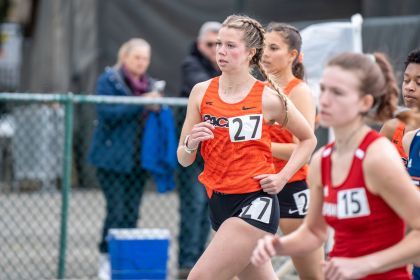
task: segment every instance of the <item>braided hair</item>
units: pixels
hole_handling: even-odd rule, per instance
[[[283,92],[269,77],[263,68],[261,64],[261,60],[263,52],[264,44],[264,37],[265,31],[261,24],[256,20],[244,15],[231,15],[224,21],[222,25],[223,27],[232,28],[243,31],[244,34],[243,39],[247,48],[255,48],[256,52],[250,61],[250,67],[257,67],[265,79],[267,80],[283,101],[284,110],[284,116],[283,121],[281,125],[284,126],[288,123],[288,98]]]

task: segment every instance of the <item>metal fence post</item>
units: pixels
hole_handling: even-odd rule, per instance
[[[71,182],[72,158],[73,122],[74,102],[72,93],[68,93],[65,97],[63,101],[65,108],[65,131],[63,167],[62,194],[61,218],[60,233],[59,261],[58,266],[58,272],[57,279],[64,279],[65,275],[66,248],[67,242],[67,225],[68,217],[69,197]]]

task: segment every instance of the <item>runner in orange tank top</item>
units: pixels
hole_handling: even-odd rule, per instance
[[[410,52],[405,62],[405,68],[402,86],[402,93],[405,106],[410,110],[414,109],[420,111],[420,49],[417,49]],[[380,132],[383,135],[393,142],[405,164],[408,157],[402,146],[402,140],[405,133],[417,129],[420,125],[415,118],[410,118],[410,111],[402,111],[401,113],[397,114],[395,118],[385,122]]]
[[[267,233],[274,234],[277,230],[280,211],[276,194],[280,191],[295,172],[308,160],[316,145],[316,139],[312,129],[304,118],[295,107],[282,93],[273,90],[254,78],[250,73],[251,67],[259,67],[264,43],[264,31],[260,23],[250,17],[233,15],[227,18],[219,32],[216,47],[217,63],[222,72],[221,76],[198,84],[193,89],[190,96],[177,154],[179,163],[185,167],[193,163],[199,146],[204,160],[204,169],[199,178],[206,188],[209,196],[209,207],[212,226],[216,233],[203,254],[190,272],[188,279],[232,279],[235,275],[242,279],[277,279],[270,263],[257,267],[250,265],[250,255],[258,240]],[[275,122],[280,123],[294,134],[299,141],[287,165],[280,172],[275,173],[271,151],[271,142],[268,127]]]
[[[302,40],[299,31],[294,27],[288,24],[272,22],[267,26],[265,35],[266,43],[263,54],[262,63],[265,70],[275,83],[280,87],[306,119],[313,129],[315,121],[315,104],[312,96],[312,92],[303,80],[304,76],[304,67],[302,63],[303,56],[301,52]],[[282,234],[289,234],[298,228],[302,223],[308,209],[309,195],[309,189],[306,181],[307,175],[307,164],[305,164],[294,174],[282,190],[277,194],[280,208],[280,219],[279,223]],[[270,127],[270,132],[272,143],[272,150],[276,172],[279,172],[287,163],[290,156],[294,149],[296,140],[291,132],[277,124]],[[322,261],[324,256],[322,248],[311,253],[297,257],[293,257],[292,260],[300,279],[322,279],[322,272],[321,268],[318,264]]]
[[[383,121],[392,117],[390,82],[386,77],[389,70],[389,63],[383,54],[366,55],[358,53],[342,53],[330,60],[325,68],[321,79],[319,103],[321,125],[332,127],[336,141],[317,151],[311,160],[308,177],[310,188],[310,201],[308,214],[300,228],[285,237],[267,236],[260,240],[252,256],[253,265],[263,265],[274,255],[303,255],[321,246],[327,237],[328,226],[333,227],[335,232],[333,249],[327,259],[322,265],[325,279],[404,279],[411,279],[404,265],[420,259],[420,195],[404,167],[399,161],[399,155],[390,142],[367,126],[368,116],[375,121]],[[408,234],[404,235],[405,223],[412,229]]]
[[[254,174],[275,173],[272,159],[269,126],[268,122],[262,117],[262,96],[265,85],[261,82],[255,80],[249,92],[242,101],[234,103],[228,103],[222,100],[219,95],[219,77],[212,79],[202,99],[200,108],[202,120],[208,122],[216,128],[213,132],[215,138],[211,141],[206,141],[201,144],[201,152],[206,163],[204,170],[199,177],[200,181],[205,185],[210,198],[213,191],[228,194],[249,193],[262,190],[259,182],[248,174]],[[247,123],[251,125],[251,135],[247,136],[246,127]],[[232,132],[230,126],[238,130]],[[253,141],[245,141],[248,136]]]

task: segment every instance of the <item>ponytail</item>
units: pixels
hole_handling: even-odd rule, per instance
[[[378,97],[377,104],[376,119],[380,121],[384,121],[393,117],[393,115],[397,108],[397,101],[399,96],[399,92],[396,80],[394,75],[394,71],[392,66],[386,56],[382,53],[374,53],[375,60],[381,71],[384,78],[385,78],[385,82],[383,90],[383,94]]]
[[[283,102],[283,110],[284,114],[283,121],[281,125],[283,127],[285,127],[287,125],[288,121],[288,98],[278,86],[277,84],[272,81],[272,80],[267,74],[261,64],[261,61],[258,65],[258,69],[259,69],[264,79],[268,81],[271,86],[277,93],[282,100]]]
[[[305,71],[304,72],[304,67],[303,63],[298,61],[292,65],[292,72],[294,76],[302,80],[304,79]]]
[[[359,87],[361,95],[372,95],[374,98],[374,102],[372,108],[364,114],[368,116],[375,121],[379,121],[382,122],[393,117],[393,113],[395,112],[399,93],[393,69],[386,56],[382,53],[376,53],[367,55],[356,53],[351,53],[347,52],[338,55],[328,62],[328,66],[337,66],[349,71],[355,72],[359,79]]]

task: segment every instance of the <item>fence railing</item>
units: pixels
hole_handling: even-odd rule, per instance
[[[187,225],[181,223],[179,206],[186,201],[193,201],[189,189],[182,187],[194,185],[202,163],[197,163],[186,169],[179,166],[175,174],[176,190],[162,194],[154,190],[157,186],[148,174],[139,172],[127,173],[128,167],[140,170],[136,160],[142,145],[139,141],[146,117],[145,112],[127,109],[133,106],[157,104],[171,108],[178,138],[185,116],[188,100],[184,98],[166,98],[152,99],[148,98],[63,94],[11,93],[0,93],[0,230],[0,279],[33,279],[96,278],[102,227],[107,207],[106,200],[118,204],[117,200],[110,196],[109,189],[119,184],[128,190],[138,188],[128,196],[141,198],[140,208],[132,211],[141,214],[135,225],[141,228],[168,228],[171,234],[168,273],[170,279],[175,279],[178,268],[178,251],[180,246],[187,255],[190,249],[179,245],[178,235],[181,228],[189,230]],[[318,145],[326,143],[327,131],[318,131]],[[99,127],[106,133],[113,131],[113,137],[94,134]],[[104,149],[92,154],[92,148],[96,142],[100,142]],[[130,132],[127,126],[135,125],[138,130]],[[184,223],[189,219],[184,208]],[[110,160],[108,149],[115,153]],[[187,233],[182,242],[189,241]],[[102,164],[111,160],[112,165]],[[138,183],[147,180],[144,186]],[[138,139],[131,142],[126,139]],[[132,112],[124,115],[124,111]]]
[[[0,93],[0,103],[6,104],[4,112],[0,112],[0,161],[1,165],[0,190],[0,228],[6,228],[0,235],[1,248],[0,273],[2,279],[83,278],[96,275],[96,260],[98,256],[96,244],[99,240],[101,226],[105,207],[99,184],[94,176],[95,170],[89,163],[87,159],[93,131],[98,123],[94,105],[107,104],[145,105],[156,104],[168,106],[173,109],[178,133],[181,128],[187,102],[186,98],[162,98],[158,99],[127,97],[62,94],[10,93]],[[176,239],[179,216],[176,210],[178,204],[176,192],[160,195],[152,190],[154,183],[149,180],[141,206],[142,216],[138,226],[149,227],[170,227],[172,238],[170,272],[173,276],[176,270]],[[142,118],[135,121],[143,122]],[[85,211],[79,211],[81,206]]]

